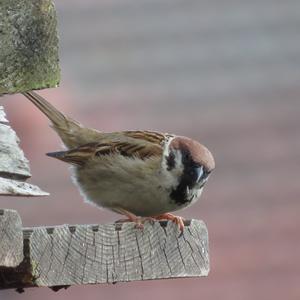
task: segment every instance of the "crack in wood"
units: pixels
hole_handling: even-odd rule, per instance
[[[49,235],[50,239],[50,250],[49,265],[47,271],[46,270],[45,275],[46,279],[50,279],[48,278],[49,274],[49,273],[51,269],[51,267],[53,263],[53,250],[54,246],[53,239],[53,235],[51,234]]]
[[[183,256],[181,252],[180,244],[179,243],[179,239],[177,239],[177,242],[178,250],[182,263],[184,267],[185,270],[186,268],[185,262]]]
[[[186,239],[184,235],[182,237],[187,245],[188,245],[191,251],[191,255],[190,253],[191,257],[193,257],[193,254],[194,250],[192,246],[188,240]]]
[[[144,275],[144,271],[143,260],[140,247],[137,233],[136,231],[135,235],[136,239],[136,243],[139,257],[140,261],[141,271],[141,278],[143,281]]]
[[[30,176],[14,173],[7,172],[1,171],[0,172],[0,177],[8,179],[12,179],[16,181],[22,181],[20,182],[27,180]]]
[[[81,283],[85,282],[84,281],[85,275],[85,271],[89,258],[87,255],[88,250],[87,235],[86,233],[85,235],[84,244],[86,245],[84,255],[83,273],[82,274]]]

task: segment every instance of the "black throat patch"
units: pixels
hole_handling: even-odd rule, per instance
[[[187,192],[187,189],[188,185],[184,183],[180,182],[176,189],[172,189],[171,194],[170,192],[170,197],[175,203],[179,205],[183,205],[187,204],[191,202],[193,198],[192,197],[190,198]]]

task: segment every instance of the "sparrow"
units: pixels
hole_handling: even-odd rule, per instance
[[[85,127],[61,112],[37,93],[32,91],[23,93],[40,111],[46,115],[51,122],[51,126],[57,133],[66,147],[65,151],[52,152],[47,155],[72,165],[73,178],[85,200],[99,207],[105,208],[127,217],[124,221],[134,222],[138,228],[142,228],[145,220],[171,220],[183,231],[184,225],[183,218],[170,213],[194,204],[199,198],[211,172],[215,167],[214,159],[210,151],[200,143],[187,137],[152,131],[137,131],[102,132],[95,129]]]

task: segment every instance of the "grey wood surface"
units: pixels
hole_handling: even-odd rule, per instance
[[[6,118],[6,116],[4,110],[2,106],[0,106],[0,123],[7,123],[8,121]]]
[[[22,223],[20,217],[16,211],[10,210],[4,210],[0,209],[0,267],[16,267],[22,262],[23,258],[23,240]],[[1,269],[0,272],[1,275]]]
[[[0,177],[0,196],[23,196],[27,197],[32,196],[30,197],[39,196],[46,196],[50,194],[46,192],[45,192],[38,187],[38,186],[24,182],[23,181]]]
[[[19,196],[44,196],[49,194],[43,191],[38,187],[34,185],[24,182],[26,180],[31,176],[30,172],[29,163],[27,159],[26,159],[22,150],[19,146],[19,140],[14,130],[10,127],[6,118],[5,113],[2,107],[0,105],[0,195]]]
[[[21,288],[33,286],[45,286],[52,287],[82,284],[112,283],[142,280],[193,277],[207,276],[209,271],[208,234],[204,221],[193,220],[186,222],[186,226],[182,235],[175,223],[163,222],[146,223],[144,230],[136,229],[133,223],[93,225],[83,225],[27,228],[23,229],[25,259],[17,268],[8,270],[0,268],[0,289],[9,288]],[[0,247],[0,257],[4,257],[9,249]],[[1,227],[6,231],[5,221]],[[19,235],[17,243],[23,238]],[[21,223],[18,218],[17,225]]]
[[[19,140],[14,130],[7,124],[0,124],[0,173],[3,177],[7,177],[21,179],[26,179],[31,176],[30,172],[29,163],[25,157],[23,152],[19,146]]]
[[[0,0],[0,94],[12,93],[57,86],[59,81],[58,48],[58,41],[56,27],[57,24],[54,6],[51,0]]]
[[[152,225],[147,223],[143,231],[134,228],[132,223],[123,224],[121,230],[116,230],[116,224],[110,224],[93,226],[81,225],[70,227],[66,225],[54,228],[50,231],[45,228],[35,228],[29,238],[31,260],[35,265],[33,275],[36,279],[35,284],[43,286],[122,282],[126,281],[169,278],[202,276],[206,276],[209,270],[208,249],[208,241],[206,227],[202,221],[192,221],[192,225],[186,228],[183,235],[179,237],[178,228],[173,224],[169,223],[163,228],[158,221]]]

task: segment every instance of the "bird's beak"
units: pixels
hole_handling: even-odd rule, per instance
[[[199,168],[198,166],[195,170],[195,171],[197,175],[197,177],[196,181],[198,184],[201,180],[204,174],[203,168],[201,165]]]
[[[197,173],[197,181],[196,181],[198,185],[199,185],[201,189],[202,188],[208,179],[209,175],[206,171],[205,173],[203,166],[199,166],[201,167],[197,167],[196,171]]]

